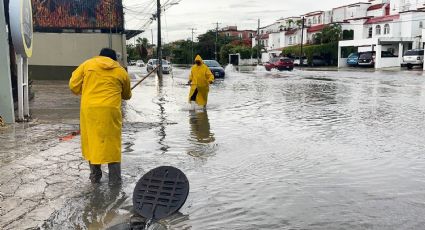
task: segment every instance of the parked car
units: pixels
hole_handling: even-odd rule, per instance
[[[162,60],[162,72],[165,74],[169,74],[172,70],[172,64],[165,60]],[[147,71],[150,72],[158,65],[158,59],[150,59],[147,64]]]
[[[401,64],[401,67],[406,67],[409,69],[410,69],[414,66],[423,66],[424,62],[424,50],[422,49],[412,49],[414,50],[410,50],[406,51],[403,57],[403,60]]]
[[[129,63],[130,66],[132,66],[136,65],[136,61],[134,60],[130,60]]]
[[[326,59],[322,56],[315,55],[314,57],[313,55],[311,62],[311,66],[324,66],[328,65],[328,63]]]
[[[300,57],[295,57],[293,60],[295,66],[299,66],[301,62],[300,59]],[[307,57],[303,57],[301,58],[302,60],[302,65],[308,65],[308,61]]]
[[[368,51],[366,52],[359,53],[358,65],[361,66],[367,66],[371,67],[375,66],[376,51]],[[398,57],[392,53],[388,51],[382,51],[381,53],[381,57],[384,58],[385,58]]]
[[[213,74],[215,78],[224,78],[225,76],[225,71],[224,69],[217,61],[213,60],[204,60],[204,62],[209,68]]]
[[[138,67],[142,67],[146,65],[145,64],[143,60],[137,60],[136,63],[137,68]]]
[[[293,70],[294,66],[294,62],[289,58],[285,57],[276,57],[278,58],[274,58],[269,62],[268,62],[264,65],[266,70],[269,71],[273,70],[271,69],[276,69],[280,71],[287,70]]]
[[[369,52],[365,52],[359,53],[358,64],[360,66],[374,66],[375,64],[375,56],[376,56],[374,51],[367,51]]]
[[[358,64],[359,57],[359,53],[351,53],[348,57],[346,62],[348,66],[357,66]]]

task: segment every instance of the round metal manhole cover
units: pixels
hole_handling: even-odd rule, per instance
[[[154,169],[145,174],[138,182],[134,190],[133,199],[133,206],[136,213],[145,218],[157,220],[167,217],[178,211],[184,204],[189,194],[189,181],[183,172],[176,168],[169,166],[163,166]]]

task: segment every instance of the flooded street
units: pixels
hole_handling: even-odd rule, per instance
[[[44,229],[102,229],[130,220],[132,214],[132,193],[137,180],[150,169],[165,165],[175,166],[185,172],[190,182],[190,193],[186,203],[179,214],[154,225],[151,229],[422,229],[425,224],[425,147],[423,134],[425,130],[425,82],[422,72],[410,71],[355,72],[351,71],[319,71],[267,72],[260,70],[237,71],[228,66],[225,80],[217,80],[211,88],[207,113],[200,110],[192,111],[187,102],[188,86],[186,86],[188,70],[175,69],[173,76],[165,75],[162,82],[152,77],[143,82],[133,93],[133,98],[126,104],[123,140],[123,188],[110,188],[105,177],[99,187],[93,187],[88,183],[45,223]],[[130,70],[142,76],[139,68]]]

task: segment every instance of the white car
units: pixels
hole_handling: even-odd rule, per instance
[[[424,50],[422,49],[415,49],[406,51],[403,57],[403,62],[401,63],[401,67],[406,67],[409,69],[410,69],[414,66],[423,66],[424,60]]]
[[[142,67],[146,65],[145,64],[143,60],[137,60],[136,63],[137,68],[138,67]]]
[[[169,74],[172,70],[172,64],[165,60],[162,60],[162,72],[165,74]],[[158,63],[158,59],[150,59],[147,64],[147,72],[153,71],[152,70],[156,67]]]

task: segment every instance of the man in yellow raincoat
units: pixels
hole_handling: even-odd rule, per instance
[[[209,85],[214,82],[214,77],[207,65],[203,63],[203,59],[198,54],[195,59],[195,65],[191,68],[191,72],[189,78],[189,82],[188,82],[191,86],[189,96],[189,102],[194,101],[200,106],[206,108],[207,102],[208,101]]]
[[[70,89],[74,94],[82,96],[81,100],[80,117],[81,141],[83,157],[89,162],[91,171],[90,180],[94,183],[99,183],[102,176],[101,164],[108,164],[110,183],[121,183],[121,140],[122,122],[121,105],[122,99],[129,100],[131,97],[130,79],[127,73],[120,65],[117,61],[117,57],[115,51],[111,49],[105,48],[100,53],[100,55],[86,61],[77,68],[72,74],[69,84]]]

